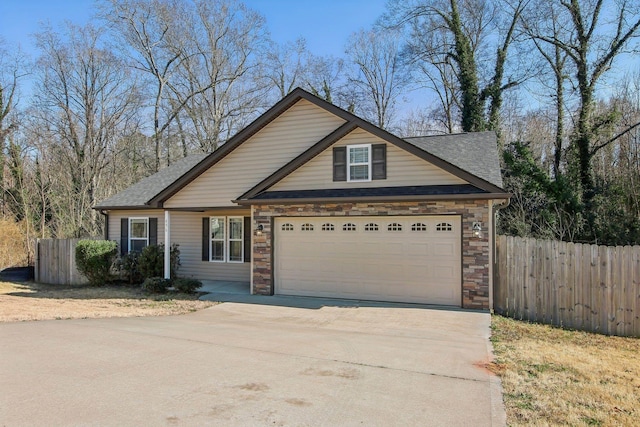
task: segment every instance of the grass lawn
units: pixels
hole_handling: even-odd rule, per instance
[[[139,287],[120,286],[58,285],[48,285],[33,283],[18,284],[9,282],[0,282],[0,322],[82,318],[151,316],[183,314],[205,308],[215,304],[213,301],[198,301],[199,294],[172,293],[153,295],[144,294]]]
[[[524,425],[619,426],[640,426],[640,339],[605,336],[586,332],[572,331],[514,320],[495,315],[492,319],[492,339],[496,359],[492,369],[501,377],[507,414],[507,421],[510,426]]]

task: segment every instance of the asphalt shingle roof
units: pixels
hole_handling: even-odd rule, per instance
[[[386,187],[359,188],[337,189],[304,190],[284,191],[270,191],[264,192],[252,198],[252,200],[279,199],[287,199],[308,198],[312,199],[335,198],[347,198],[389,196],[428,195],[479,194],[487,192],[469,184],[462,185],[442,185],[420,186]]]
[[[97,209],[101,209],[116,207],[144,207],[147,202],[190,170],[207,156],[207,154],[195,154],[179,160],[168,167],[136,183],[119,193],[101,202],[94,207]]]
[[[496,136],[493,131],[466,133],[419,137],[403,138],[407,142],[460,168],[490,183],[502,188],[502,181]]]

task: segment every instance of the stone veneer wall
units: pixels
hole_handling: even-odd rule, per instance
[[[438,201],[379,203],[308,204],[290,205],[257,205],[253,207],[255,225],[263,224],[263,235],[254,237],[253,258],[253,294],[274,295],[273,269],[272,231],[275,217],[286,216],[329,216],[426,215],[461,214],[462,234],[462,300],[461,304],[463,308],[488,310],[490,305],[489,296],[489,250],[489,204],[487,200],[467,200],[463,201]],[[474,238],[472,228],[474,222],[482,222],[482,238]]]

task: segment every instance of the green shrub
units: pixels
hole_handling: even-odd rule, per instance
[[[144,248],[140,254],[138,260],[138,269],[143,278],[160,277],[164,276],[164,244],[158,245],[151,245]],[[180,265],[180,252],[176,243],[171,246],[170,260],[171,266],[171,278],[177,278],[177,271]]]
[[[80,240],[76,246],[75,255],[76,263],[78,271],[86,277],[91,285],[99,285],[111,280],[111,269],[117,255],[117,245],[115,241],[97,240]]]
[[[168,289],[171,285],[171,280],[160,277],[150,277],[146,278],[142,284],[142,290],[149,293],[166,293]]]
[[[177,291],[185,293],[193,293],[202,286],[202,282],[196,279],[188,278],[180,278],[173,280],[173,286]]]
[[[125,255],[118,260],[117,265],[118,270],[121,278],[123,277],[130,284],[138,284],[142,282],[143,278],[141,273],[139,269],[139,262],[140,252],[132,252]]]

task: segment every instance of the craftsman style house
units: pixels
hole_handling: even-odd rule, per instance
[[[486,132],[401,139],[301,89],[296,89],[211,154],[190,156],[145,179],[95,206],[107,216],[107,238],[119,241],[121,253],[138,250],[149,244],[168,242],[181,245],[181,275],[203,279],[248,282],[247,292],[269,295],[279,294],[438,304],[480,309],[490,309],[494,239],[494,213],[510,196],[503,190],[495,134]]]

